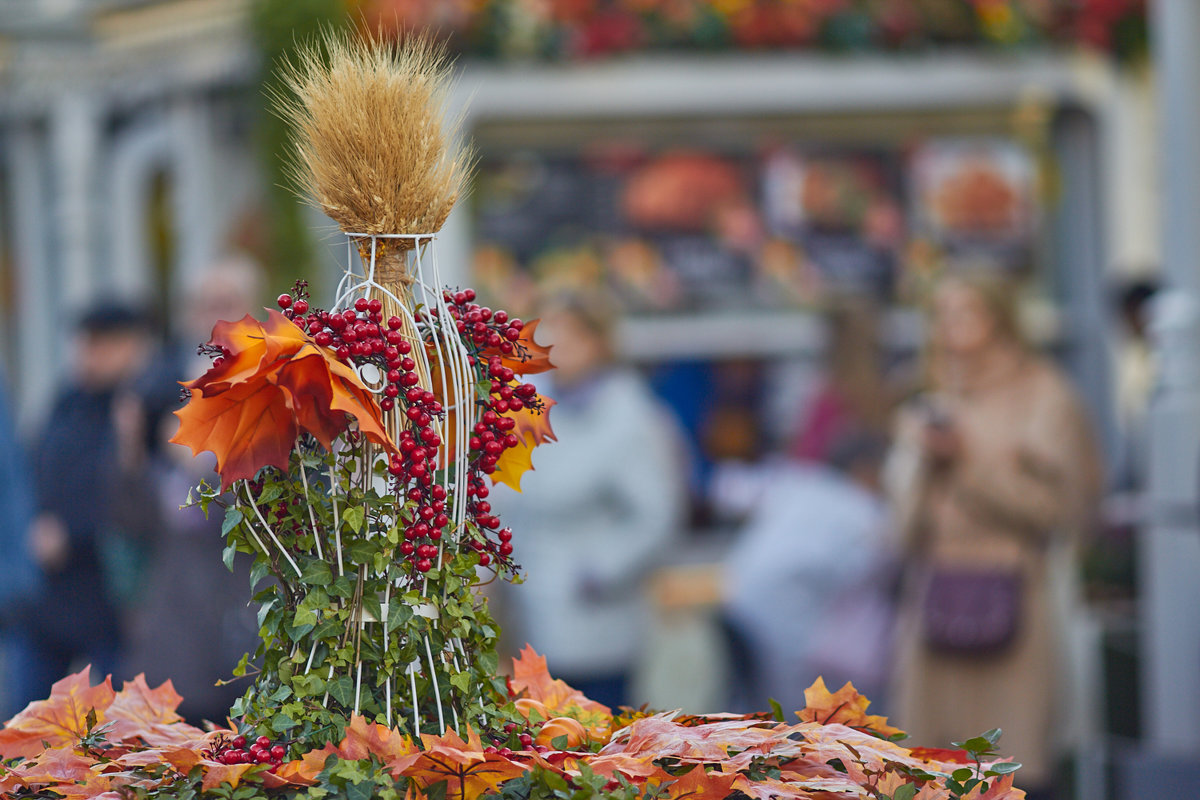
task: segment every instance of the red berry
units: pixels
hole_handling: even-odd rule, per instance
[[[359,312],[364,312],[368,311],[369,306],[369,302],[367,298],[358,298],[354,304],[354,309]]]
[[[232,745],[239,750],[245,747],[247,741],[245,736],[239,735],[232,740]]]
[[[400,317],[394,315],[388,318],[387,325],[389,329],[394,331],[399,329],[403,323]]]
[[[432,562],[427,558],[422,558],[416,561],[415,568],[422,573],[428,572],[432,567]]]
[[[413,554],[415,549],[412,542],[407,540],[400,542],[399,549],[402,554],[406,556]]]
[[[288,294],[285,293],[278,296],[277,301],[277,305],[282,309],[288,309],[292,304],[292,297]]]
[[[286,748],[281,745],[274,745],[270,751],[271,756],[275,759],[282,759],[286,754]]]
[[[301,299],[294,302],[293,309],[294,313],[299,314],[307,314],[309,307],[309,303],[305,300]]]
[[[491,558],[489,554],[485,553],[480,553],[478,561],[479,565],[485,567],[489,565]]]
[[[382,302],[377,298],[371,298],[367,304],[367,309],[372,313],[380,313],[382,309]]]
[[[501,556],[506,556],[510,555],[513,551],[513,545],[509,542],[505,542],[500,544],[498,551]]]
[[[533,742],[533,738],[529,733],[523,733],[518,736],[518,740],[521,744],[523,746],[527,748],[531,746]]]
[[[271,744],[271,739],[266,736],[260,736],[256,739],[255,743],[261,748],[269,747]]]
[[[381,410],[386,411],[392,410],[395,406],[395,401],[390,397],[386,397],[380,401],[380,406]],[[392,386],[387,388],[393,388]]]
[[[322,330],[315,335],[314,339],[317,344],[324,347],[327,347],[331,345],[333,341],[333,337],[330,332]]]

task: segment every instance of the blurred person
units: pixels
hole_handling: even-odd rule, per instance
[[[30,550],[27,535],[33,516],[33,499],[25,453],[14,433],[7,393],[0,384],[0,552],[4,553],[0,561],[0,667],[3,671],[3,693],[0,697],[0,720],[6,720],[18,712],[27,692],[14,660],[20,658],[20,640],[11,633],[23,613],[27,612],[26,598],[38,595],[40,575]]]
[[[846,434],[831,446],[828,464],[783,460],[768,473],[761,499],[731,548],[723,566],[722,603],[740,683],[741,704],[753,710],[765,709],[768,698],[775,698],[787,712],[805,707],[804,690],[821,674],[833,690],[849,679],[878,706],[883,702],[892,618],[886,582],[881,579],[888,561],[887,517],[880,486],[880,468],[888,441],[877,434],[859,433]]]
[[[254,611],[250,607],[249,562],[243,554],[236,557],[232,571],[223,564],[222,515],[214,512],[207,518],[197,507],[180,508],[180,503],[202,479],[215,484],[215,459],[210,452],[193,458],[188,448],[168,443],[179,422],[170,412],[179,407],[180,381],[198,377],[212,362],[197,353],[197,345],[208,341],[217,320],[234,321],[254,312],[263,287],[258,264],[238,255],[217,261],[190,281],[185,291],[186,300],[175,340],[142,384],[141,405],[121,404],[117,412],[123,502],[118,507],[121,523],[138,529],[151,548],[143,579],[145,590],[129,617],[129,646],[124,665],[131,674],[144,673],[152,686],[170,678],[183,699],[178,711],[189,721],[222,721],[245,687],[217,684],[230,676],[241,656],[258,645]]]
[[[71,377],[57,397],[32,452],[36,515],[28,532],[28,545],[41,576],[41,589],[18,615],[14,629],[13,668],[21,704],[48,696],[52,684],[73,668],[90,662],[94,679],[116,671],[122,635],[113,590],[106,574],[103,548],[113,526],[113,477],[117,458],[113,414],[114,404],[147,365],[153,348],[150,319],[139,307],[117,302],[103,302],[84,312],[75,337]]]
[[[1055,761],[1060,649],[1069,622],[1058,608],[1064,574],[1054,568],[1076,544],[1095,511],[1102,469],[1088,418],[1064,374],[1022,343],[1011,288],[997,277],[972,272],[942,279],[933,295],[929,356],[930,392],[899,415],[889,475],[901,540],[909,558],[895,681],[895,721],[920,745],[945,746],[998,726],[1004,730],[1002,749],[1024,765],[1020,782],[1037,798],[1051,797]]]
[[[819,462],[828,460],[830,446],[841,437],[859,432],[886,435],[896,401],[896,392],[886,379],[879,346],[878,311],[872,305],[846,300],[834,305],[827,316],[827,341],[824,351],[824,375],[812,400],[806,405],[792,448],[792,455],[798,459]]]
[[[1158,290],[1157,284],[1147,279],[1136,279],[1122,286],[1118,292],[1117,303],[1121,324],[1115,354],[1116,399],[1119,425],[1121,429],[1121,451],[1114,482],[1117,489],[1135,491],[1141,488],[1145,478],[1147,442],[1146,419],[1150,399],[1157,375],[1157,367],[1149,330],[1153,302]]]
[[[558,442],[534,453],[535,469],[522,476],[522,496],[497,488],[492,495],[494,507],[515,532],[516,558],[523,568],[524,583],[512,586],[502,598],[509,611],[509,646],[527,642],[547,658],[550,671],[593,699],[613,707],[627,703],[630,674],[644,647],[643,633],[649,612],[643,593],[643,581],[680,527],[685,509],[685,473],[675,422],[635,371],[615,364],[609,306],[589,295],[588,299],[560,298],[547,309],[538,335],[554,346],[550,357],[557,369],[545,375],[538,389],[557,401],[549,416]]]

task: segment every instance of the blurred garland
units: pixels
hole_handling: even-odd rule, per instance
[[[961,46],[1000,49],[1045,46],[1080,45],[1110,53],[1122,60],[1141,58],[1147,50],[1146,0],[543,0],[444,0],[435,4],[411,0],[365,0],[360,13],[370,24],[413,29],[439,29],[460,53],[491,59],[578,59],[649,50],[760,50],[807,49],[830,52],[913,51],[942,46]]]

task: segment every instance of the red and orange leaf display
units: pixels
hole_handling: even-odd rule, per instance
[[[267,320],[261,323],[248,315],[238,322],[218,322],[209,345],[221,348],[227,355],[200,378],[183,385],[192,393],[188,405],[176,412],[181,426],[171,441],[188,446],[196,454],[206,450],[215,453],[223,490],[237,480],[252,477],[265,465],[287,470],[290,454],[301,431],[311,434],[326,448],[355,421],[365,437],[389,450],[395,449],[386,432],[377,402],[355,373],[328,349],[319,346],[289,319],[275,311],[269,311]]]
[[[450,729],[440,735],[422,733],[419,744],[399,731],[360,716],[350,717],[339,743],[311,749],[271,772],[258,765],[221,763],[211,757],[214,744],[234,731],[203,733],[183,722],[174,711],[181,700],[168,682],[152,690],[141,675],[114,693],[110,679],[91,687],[88,669],[56,684],[49,699],[31,704],[0,731],[0,795],[43,794],[65,798],[127,800],[135,786],[157,798],[172,798],[175,785],[196,798],[227,797],[234,788],[252,782],[259,793],[283,799],[319,782],[335,762],[356,762],[355,775],[379,774],[390,788],[392,781],[412,800],[433,796],[466,800],[498,796],[508,782],[526,775],[575,784],[595,775],[618,795],[625,785],[671,800],[720,800],[739,794],[763,800],[826,800],[894,796],[901,786],[912,800],[951,800],[943,778],[964,765],[961,751],[905,748],[879,736],[896,730],[882,718],[865,715],[866,701],[848,685],[831,694],[820,679],[810,687],[798,724],[787,724],[759,714],[695,716],[645,713],[608,735],[614,719],[609,709],[549,675],[544,658],[527,647],[515,661],[511,685],[535,727],[550,715],[538,747],[514,751],[485,744],[479,733],[467,726],[465,739]],[[1022,800],[1026,795],[1012,786],[1012,775],[1000,775],[969,791],[963,800]],[[543,738],[562,744],[566,737],[549,735],[578,728],[606,734],[568,744],[575,749],[548,750]],[[84,738],[103,729],[103,751],[83,747]]]

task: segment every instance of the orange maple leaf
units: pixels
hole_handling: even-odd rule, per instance
[[[739,778],[739,773],[723,773],[719,771],[707,772],[703,766],[697,765],[677,779],[663,785],[663,794],[659,795],[674,800],[686,800],[690,798],[710,798],[720,800],[730,795],[733,785]]]
[[[205,771],[202,783],[202,790],[207,791],[227,783],[233,788],[237,787],[245,773],[257,765],[247,764],[228,765],[215,761],[204,759],[199,762]]]
[[[609,707],[591,700],[562,680],[552,678],[548,670],[545,657],[540,655],[527,644],[513,661],[513,674],[509,684],[519,697],[525,697],[540,703],[556,716],[570,717],[582,723],[588,731],[589,739],[596,740],[606,738],[613,715]]]
[[[882,737],[889,737],[903,732],[898,728],[888,725],[886,717],[865,714],[871,702],[862,695],[848,682],[834,694],[829,692],[822,678],[818,678],[805,692],[806,707],[796,713],[802,721],[824,724],[835,723],[858,729],[866,730]]]
[[[555,368],[548,357],[552,346],[538,345],[533,338],[540,320],[534,319],[524,324],[519,337],[514,343],[513,353],[505,354],[497,347],[484,348],[481,353],[485,360],[499,356],[504,366],[511,368],[517,376],[540,373]]]
[[[276,774],[290,782],[310,785],[315,783],[318,775],[324,770],[326,762],[330,756],[339,756],[338,749],[328,743],[321,748],[310,750],[304,753],[300,759],[284,763],[276,770]]]
[[[218,322],[211,343],[229,352],[223,362],[192,382],[183,384],[192,394],[187,406],[176,412],[181,426],[171,441],[189,446],[194,454],[210,449],[216,456],[223,490],[239,479],[253,477],[264,465],[286,469],[300,431],[312,434],[327,450],[354,419],[366,437],[390,450],[396,449],[386,433],[379,406],[353,370],[338,360],[331,350],[318,346],[300,328],[278,312],[268,310],[268,320],[261,324],[248,315],[236,323]]]
[[[424,748],[416,761],[403,772],[424,790],[441,781],[446,781],[446,798],[477,798],[487,792],[498,792],[502,784],[524,773],[529,767],[496,753],[485,753],[477,733],[469,728],[466,742],[451,729],[441,737],[427,734],[421,736]]]
[[[90,665],[80,672],[62,679],[54,684],[47,700],[35,701],[7,722],[0,732],[0,758],[31,757],[41,753],[48,747],[73,746],[89,732],[88,717],[94,710],[96,723],[101,723],[115,696],[109,677],[95,687],[90,685]]]
[[[108,739],[112,742],[133,742],[139,739],[153,747],[180,747],[203,739],[205,732],[183,722],[176,710],[182,699],[169,679],[154,690],[149,687],[143,674],[139,674],[132,682],[125,682],[121,691],[117,693],[106,714],[106,720],[111,726],[108,732]]]
[[[376,756],[397,780],[408,767],[418,760],[420,753],[410,737],[402,735],[398,731],[381,724],[369,722],[365,717],[354,715],[345,730],[345,736],[335,751],[343,758],[355,760]]]

